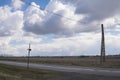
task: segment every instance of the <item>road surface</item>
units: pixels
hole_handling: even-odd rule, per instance
[[[30,63],[30,68],[42,69],[51,70],[63,72],[73,72],[71,73],[75,72],[74,73],[86,74],[90,74],[93,75],[91,74],[95,75],[108,76],[119,77],[120,79],[120,69],[113,69],[99,68],[92,68],[82,67],[64,66],[52,65],[38,64]],[[27,65],[27,64],[23,62],[19,62],[7,61],[0,61],[0,64],[4,64],[17,66],[26,67]]]

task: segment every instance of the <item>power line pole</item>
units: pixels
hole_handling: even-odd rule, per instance
[[[30,56],[30,52],[32,49],[30,47],[30,42],[29,44],[29,48],[27,49],[28,51],[28,59],[27,66],[28,70],[29,68],[30,58],[29,60]]]
[[[101,57],[100,62],[101,64],[105,62],[105,42],[104,31],[104,27],[102,23],[101,26],[102,35],[101,40]]]

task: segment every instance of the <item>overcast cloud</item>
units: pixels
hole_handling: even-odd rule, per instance
[[[116,15],[119,15],[120,11],[120,4],[119,6],[120,1],[118,0],[113,0],[115,1],[111,0],[91,0],[93,1],[87,0],[61,0],[64,1],[66,3],[68,3],[75,6],[76,8],[75,13],[78,14],[86,14],[87,15],[85,19],[86,20],[90,22],[98,20],[98,21],[103,20],[107,18],[112,17]]]

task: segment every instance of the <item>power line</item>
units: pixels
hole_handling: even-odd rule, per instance
[[[71,18],[63,16],[54,12],[47,10],[46,11],[60,17],[62,17],[66,19],[72,21],[76,21],[74,22],[78,21]],[[39,9],[41,9],[39,7],[34,5],[27,1],[23,0],[20,1],[22,1],[28,5],[30,5]]]

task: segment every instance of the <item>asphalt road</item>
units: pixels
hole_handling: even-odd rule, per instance
[[[40,64],[36,64],[30,63],[30,68],[42,69],[51,70],[63,72],[70,72],[75,73],[86,74],[93,75],[108,76],[119,77],[120,79],[120,69],[114,69],[106,68],[108,69],[104,68],[95,68],[81,67],[65,66],[51,65]],[[28,65],[26,63],[20,62],[5,61],[0,61],[0,64],[4,64],[18,66],[25,67]]]

